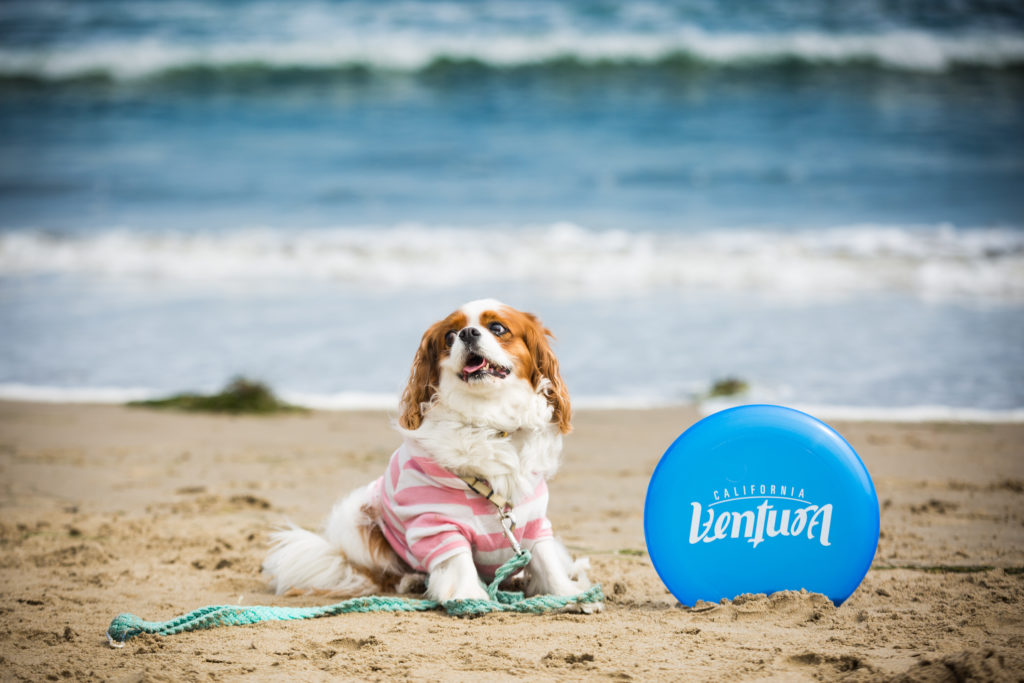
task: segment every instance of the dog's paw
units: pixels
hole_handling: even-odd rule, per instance
[[[490,598],[486,591],[482,587],[478,587],[474,590],[472,589],[458,592],[450,599],[457,600],[490,600]]]
[[[489,600],[491,599],[482,585],[475,585],[469,584],[458,586],[450,586],[443,590],[432,593],[428,589],[428,596],[437,601],[442,603],[454,600]]]

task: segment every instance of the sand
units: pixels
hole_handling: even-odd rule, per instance
[[[566,444],[564,466],[552,483],[550,515],[560,536],[574,552],[588,555],[609,600],[603,614],[495,615],[463,620],[440,613],[348,615],[300,622],[280,622],[130,640],[123,649],[110,649],[103,634],[112,617],[123,611],[162,621],[207,604],[312,605],[324,598],[273,596],[259,573],[268,531],[285,518],[313,527],[342,492],[378,475],[397,441],[383,412],[318,413],[272,418],[234,418],[177,414],[119,407],[0,403],[0,578],[0,669],[4,679],[233,680],[250,674],[260,679],[575,680],[1021,680],[1024,669],[1024,425],[842,423],[834,425],[857,448],[873,476],[881,503],[882,533],[874,564],[857,592],[839,609],[819,595],[789,592],[684,608],[663,588],[645,553],[641,511],[648,478],[666,446],[699,416],[691,409],[583,412]]]

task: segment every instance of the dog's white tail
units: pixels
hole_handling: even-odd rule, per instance
[[[263,572],[271,577],[270,587],[279,594],[291,591],[328,593],[343,596],[358,596],[372,594],[381,590],[381,586],[370,577],[377,574],[366,541],[366,530],[374,523],[366,513],[374,483],[354,491],[333,507],[325,522],[323,535],[311,532],[292,524],[271,534],[272,549],[263,563]]]

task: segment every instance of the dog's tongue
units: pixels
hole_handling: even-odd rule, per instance
[[[485,366],[486,362],[482,357],[475,355],[471,355],[467,360],[466,365],[463,370],[463,373],[467,374],[471,374],[480,370]]]

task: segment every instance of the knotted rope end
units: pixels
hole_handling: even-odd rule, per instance
[[[106,633],[107,640],[110,646],[116,648],[120,648],[124,647],[125,641],[134,636],[144,632],[143,621],[140,617],[129,613],[122,613],[113,619]]]

